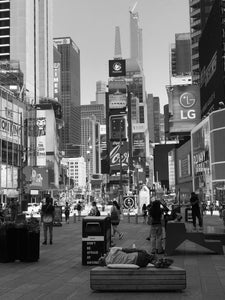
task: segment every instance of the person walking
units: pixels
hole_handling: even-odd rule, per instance
[[[69,219],[70,211],[70,207],[67,201],[66,203],[64,212],[65,214],[65,221],[68,225],[69,223]]]
[[[159,206],[161,206],[161,204],[159,200],[155,200],[152,204],[149,210],[149,215],[150,215],[152,219],[151,230],[150,232],[151,236],[151,244],[152,254],[163,254],[164,252],[162,245],[162,223],[163,209]]]
[[[123,233],[118,230],[118,226],[120,222],[120,213],[121,215],[120,207],[116,200],[114,200],[112,204],[113,204],[110,213],[112,229],[112,237],[115,237],[116,233],[118,234],[120,240],[121,239],[123,238]]]
[[[193,230],[196,230],[196,217],[198,218],[199,226],[200,228],[198,229],[202,230],[203,220],[202,222],[202,217],[199,204],[199,199],[196,193],[195,192],[191,192],[190,205],[191,203],[192,211],[192,218],[193,226]]]
[[[147,222],[147,207],[145,203],[144,203],[142,207],[142,209],[143,223],[146,224]]]
[[[79,200],[76,208],[78,213],[78,220],[79,222],[81,218],[81,214],[82,206],[80,202]]]
[[[41,219],[43,223],[44,237],[43,245],[47,245],[47,232],[49,229],[50,246],[53,242],[53,230],[54,212],[54,206],[52,205],[53,201],[53,199],[47,196],[45,205],[42,206],[41,213]]]

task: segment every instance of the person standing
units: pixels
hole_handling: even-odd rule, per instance
[[[123,237],[123,233],[118,230],[118,226],[120,222],[120,213],[121,215],[120,207],[116,200],[114,200],[113,203],[110,213],[112,229],[112,234],[113,238],[116,234],[116,232],[119,236],[119,239],[122,239]]]
[[[64,214],[65,212],[65,221],[68,225],[69,222],[70,208],[69,204],[67,203],[69,202],[66,202],[65,209]]]
[[[143,222],[145,225],[147,222],[147,207],[145,203],[144,203],[142,207]]]
[[[199,226],[200,228],[198,229],[202,230],[202,226],[203,224],[201,212],[200,210],[199,199],[196,193],[195,192],[191,192],[190,205],[191,203],[192,211],[192,215],[193,229],[196,230],[196,218],[198,218]]]
[[[100,216],[100,211],[98,209],[97,204],[94,200],[92,203],[92,207],[88,215],[91,216]]]
[[[162,221],[163,209],[160,208],[161,204],[159,200],[155,200],[152,204],[149,210],[149,215],[150,215],[152,219],[151,230],[150,232],[151,236],[151,244],[152,254],[163,254],[164,252],[162,245]]]
[[[45,205],[42,206],[41,213],[41,219],[43,223],[44,237],[43,245],[47,245],[47,231],[49,230],[50,245],[51,244],[53,243],[53,230],[54,212],[54,206],[52,205],[53,201],[53,199],[47,196]]]
[[[80,221],[81,217],[81,214],[82,206],[79,200],[77,206],[78,217],[78,221]]]

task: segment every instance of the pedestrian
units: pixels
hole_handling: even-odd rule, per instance
[[[19,207],[19,205],[18,201],[13,198],[12,198],[9,206],[11,214],[11,221],[16,221],[17,216]]]
[[[200,228],[198,229],[202,230],[202,224],[203,226],[202,218],[200,210],[199,201],[199,199],[196,193],[195,192],[191,192],[190,205],[191,203],[192,211],[192,218],[193,226],[193,230],[196,230],[196,217],[198,218],[199,226]]]
[[[100,216],[100,212],[95,201],[92,202],[92,207],[88,215],[91,216]]]
[[[154,255],[149,254],[146,250],[134,248],[133,248],[112,247],[109,252],[99,259],[99,265],[104,266],[110,265],[113,264],[128,264],[137,265],[140,267],[145,267],[150,263],[154,265],[155,267],[160,268],[166,268],[170,266],[173,262],[173,260],[172,259],[164,258],[159,259]]]
[[[69,219],[70,211],[70,207],[67,201],[66,203],[64,212],[65,214],[65,221],[68,225],[69,223]]]
[[[214,209],[213,203],[210,203],[209,209],[210,211],[211,217],[213,215],[213,211]]]
[[[151,230],[151,244],[152,252],[150,253],[154,254],[158,253],[159,254],[163,254],[164,252],[162,245],[162,223],[163,209],[161,208],[161,204],[160,200],[155,200],[152,204],[150,208],[149,213],[152,219]]]
[[[123,233],[118,230],[118,226],[120,222],[120,216],[121,212],[120,207],[116,200],[114,200],[112,204],[113,204],[111,208],[110,213],[112,229],[112,237],[115,237],[116,233],[118,234],[120,240],[121,239],[123,238]]]
[[[43,223],[44,236],[44,240],[42,244],[45,245],[47,244],[47,232],[49,229],[50,246],[53,242],[53,230],[54,212],[54,206],[52,205],[53,201],[53,199],[49,197],[46,197],[46,201],[45,205],[42,206],[41,213],[41,219]]]
[[[81,215],[82,206],[79,200],[76,208],[78,213],[78,221],[80,221]]]
[[[5,214],[3,208],[2,203],[0,203],[0,223],[3,223],[5,218]]]
[[[151,229],[152,219],[149,212],[152,204],[154,202],[151,202],[146,206],[147,210],[147,224],[150,226],[149,231],[149,236],[145,239],[149,241],[151,240]]]
[[[146,224],[147,222],[147,207],[145,203],[144,203],[142,207],[142,209],[143,223]]]

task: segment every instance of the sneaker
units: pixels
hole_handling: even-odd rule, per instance
[[[47,242],[45,241],[41,244],[43,245],[47,245]]]
[[[146,240],[150,241],[150,237],[147,237]]]
[[[122,239],[124,235],[125,234],[121,233],[119,235],[119,239]]]

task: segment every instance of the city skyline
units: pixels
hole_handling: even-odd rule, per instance
[[[66,1],[67,5],[62,8],[60,0],[54,0],[54,6],[53,27],[54,37],[61,36],[70,36],[78,46],[81,52],[81,104],[90,104],[90,102],[95,100],[96,84],[98,80],[108,81],[108,60],[113,58],[114,54],[115,32],[115,26],[120,26],[122,53],[123,58],[130,58],[129,19],[129,10],[137,3],[133,0],[125,0],[122,2],[118,0],[112,1],[99,0],[93,2],[89,0]],[[143,0],[139,0],[134,11],[139,13],[139,22],[140,26],[143,30],[143,63],[147,93],[152,93],[160,98],[161,110],[168,101],[165,86],[169,84],[169,49],[170,43],[174,43],[175,39],[175,33],[189,32],[189,1],[172,0],[168,1],[164,0],[155,1]]]

